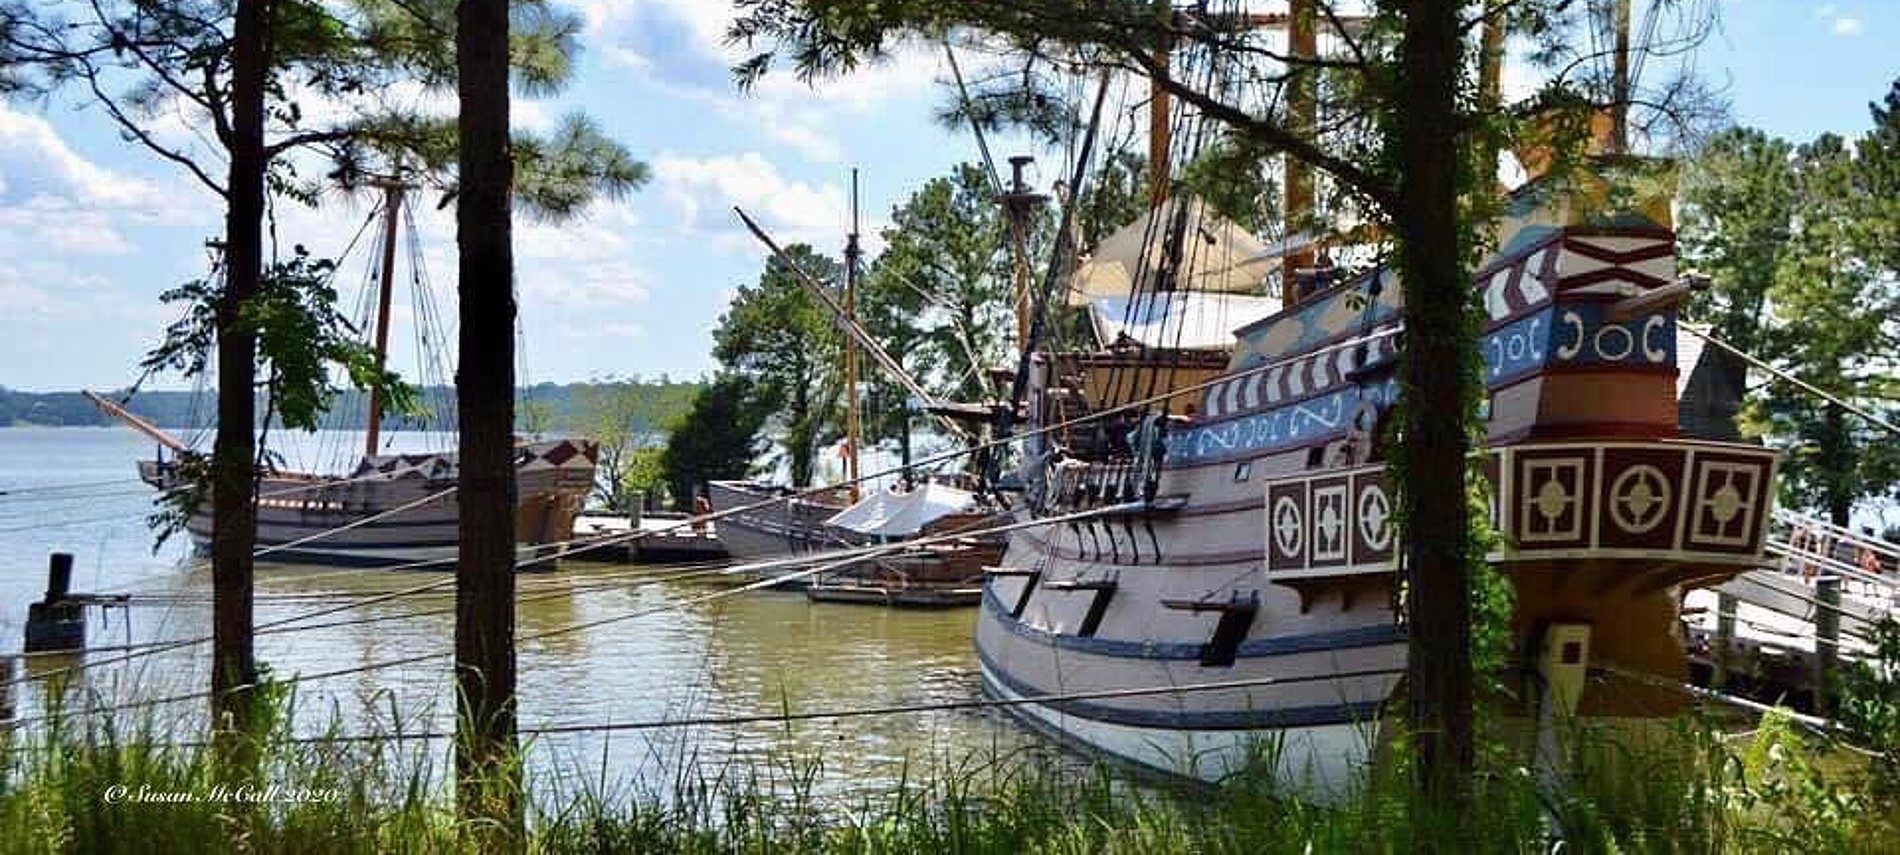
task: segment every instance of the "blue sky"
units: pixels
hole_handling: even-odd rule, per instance
[[[654,182],[624,202],[600,205],[583,221],[558,227],[529,223],[517,232],[528,380],[558,382],[614,375],[693,376],[711,369],[709,331],[735,286],[754,279],[763,254],[738,227],[729,207],[743,205],[782,237],[837,251],[846,225],[849,169],[860,166],[867,233],[874,234],[891,207],[924,181],[977,154],[968,134],[943,129],[930,118],[944,98],[940,52],[919,48],[891,63],[812,89],[778,74],[751,95],[736,94],[725,72],[733,55],[719,39],[730,12],[720,0],[595,0],[573,3],[587,15],[586,51],[573,86],[560,99],[516,105],[519,125],[544,128],[568,110],[582,109],[653,168]],[[137,359],[173,317],[157,294],[205,271],[204,240],[219,230],[216,197],[118,136],[96,112],[67,103],[0,105],[0,386],[34,390],[119,387],[135,376]],[[1866,108],[1900,72],[1890,48],[1900,28],[1900,4],[1879,0],[1822,4],[1800,0],[1722,0],[1722,29],[1696,58],[1701,71],[1728,92],[1736,120],[1799,140],[1827,130],[1855,134],[1868,123]],[[368,210],[346,200],[317,212],[284,210],[279,235],[327,256],[339,253]],[[447,312],[454,257],[452,222],[430,199],[420,221],[429,269]],[[360,255],[346,259],[339,283],[347,303],[366,271]],[[413,347],[398,344],[394,367],[413,373]],[[1050,157],[1036,183],[1046,187],[1059,161]],[[189,123],[173,120],[165,131],[188,140]],[[998,143],[998,157],[1025,147],[1007,139]],[[407,319],[406,297],[398,296],[398,319]]]

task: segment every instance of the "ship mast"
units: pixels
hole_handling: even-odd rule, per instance
[[[845,338],[844,365],[847,403],[845,453],[845,474],[853,504],[859,499],[859,445],[861,429],[858,396],[857,347],[855,339],[847,334]],[[855,325],[855,299],[857,272],[862,253],[859,230],[858,170],[853,167],[851,175],[851,229],[848,235],[845,250],[845,268],[843,306],[847,322]]]
[[[1283,232],[1291,237],[1296,226],[1305,226],[1314,206],[1313,170],[1311,166],[1298,158],[1287,155],[1284,162],[1283,213]],[[1288,17],[1285,23],[1288,35],[1288,53],[1295,61],[1317,59],[1316,17],[1316,0],[1290,0]],[[1293,74],[1287,100],[1289,122],[1294,133],[1310,135],[1317,126],[1317,71],[1310,69]],[[1293,306],[1298,300],[1298,274],[1301,269],[1313,266],[1314,254],[1310,243],[1286,254],[1282,261],[1282,306]]]
[[[1150,175],[1150,208],[1158,208],[1169,198],[1171,177],[1171,94],[1159,81],[1170,74],[1173,39],[1168,30],[1173,24],[1173,0],[1159,0],[1156,4],[1161,21],[1153,56],[1155,70],[1150,77],[1148,170]]]
[[[401,182],[392,178],[376,180],[373,186],[379,186],[385,191],[383,252],[374,343],[376,366],[379,374],[386,368],[391,308],[400,214],[405,188]],[[375,456],[379,443],[384,400],[381,385],[377,384],[371,387],[365,443],[365,456]]]
[[[1169,73],[1173,39],[1169,29],[1173,23],[1173,3],[1161,0],[1156,5],[1162,22],[1153,55],[1154,73],[1150,76],[1149,141],[1150,203],[1155,209],[1168,200],[1171,192],[1171,95],[1159,80]],[[1288,40],[1288,55],[1296,61],[1317,59],[1317,0],[1289,0],[1287,13],[1247,13],[1219,16],[1225,26],[1253,30],[1285,29]],[[1284,161],[1283,218],[1288,234],[1310,214],[1314,205],[1313,167],[1288,154]],[[1317,73],[1310,69],[1292,76],[1287,97],[1288,125],[1297,133],[1311,133],[1317,126]],[[1296,300],[1297,272],[1313,265],[1314,252],[1309,243],[1285,255],[1282,261],[1282,301],[1290,307]],[[1339,17],[1338,25],[1360,23],[1362,17]]]
[[[1632,0],[1615,0],[1612,21],[1614,46],[1611,101],[1611,126],[1607,148],[1609,153],[1618,155],[1627,154],[1629,145],[1628,126],[1629,105],[1632,92],[1632,84],[1630,60],[1631,45],[1630,36]]]

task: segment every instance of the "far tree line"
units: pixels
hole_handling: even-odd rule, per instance
[[[682,413],[704,383],[661,376],[654,378],[611,378],[569,383],[541,383],[523,387],[517,392],[517,429],[534,433],[585,434],[598,423],[602,397],[626,398],[620,409],[629,415],[631,429],[640,434],[664,434],[672,419]],[[32,392],[0,388],[0,426],[77,427],[113,426],[117,424],[76,391]],[[178,390],[145,390],[126,400],[125,408],[164,429],[191,430],[216,427],[216,412],[208,393]],[[455,391],[449,387],[417,387],[417,411],[386,414],[383,425],[390,430],[453,430]],[[332,399],[324,426],[341,430],[362,427],[341,417],[364,412],[368,397],[362,390],[342,389]]]

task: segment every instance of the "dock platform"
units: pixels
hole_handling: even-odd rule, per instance
[[[723,560],[730,556],[717,536],[716,523],[707,522],[699,531],[683,522],[688,517],[678,514],[644,514],[638,524],[647,534],[641,537],[631,537],[635,523],[629,516],[599,513],[582,513],[575,522],[574,535],[578,542],[566,557],[576,560],[624,564],[665,564]],[[590,539],[600,544],[589,544]]]

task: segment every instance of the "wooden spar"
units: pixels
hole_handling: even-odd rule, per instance
[[[833,319],[887,372],[928,408],[939,406],[942,402],[928,392],[859,325],[845,312],[843,308],[819,282],[800,266],[752,219],[736,205],[733,209],[750,232],[770,250],[774,257],[787,267],[806,290],[817,298]],[[953,435],[967,439],[969,435],[961,426],[946,417],[938,415],[939,422]]]
[[[1168,74],[1173,39],[1171,35],[1173,4],[1163,0],[1157,3],[1162,20],[1154,57],[1155,72],[1151,75],[1149,168],[1151,184],[1151,205],[1157,207],[1169,198],[1171,177],[1170,94],[1159,80]],[[1202,18],[1207,24],[1222,29],[1254,30],[1287,29],[1289,56],[1294,59],[1317,59],[1318,0],[1290,0],[1288,13],[1213,14]],[[1284,167],[1284,219],[1290,234],[1313,209],[1315,192],[1312,167],[1288,154]],[[1317,69],[1294,70],[1287,99],[1291,128],[1297,133],[1311,133],[1318,123]],[[1290,306],[1296,301],[1296,271],[1313,265],[1314,250],[1305,247],[1282,257],[1283,304]],[[1340,36],[1346,36],[1366,19],[1357,17],[1333,17],[1330,23]]]
[[[1313,209],[1314,197],[1312,166],[1288,154],[1284,166],[1284,186],[1283,223],[1288,234],[1304,226]],[[1317,126],[1317,70],[1309,69],[1294,69],[1287,96],[1289,121],[1295,134],[1311,134]],[[1296,60],[1317,58],[1316,21],[1317,17],[1316,0],[1291,0],[1287,24],[1289,56]],[[1302,248],[1286,255],[1282,260],[1282,306],[1293,306],[1298,300],[1297,274],[1300,269],[1313,266],[1314,252],[1309,248]]]
[[[1632,0],[1614,0],[1613,19],[1614,46],[1611,103],[1611,130],[1607,148],[1611,154],[1628,154],[1628,118],[1632,89],[1630,62],[1630,33]]]
[[[1157,0],[1161,26],[1158,30],[1154,59],[1156,70],[1151,78],[1149,112],[1150,121],[1148,166],[1150,178],[1150,207],[1157,208],[1169,198],[1171,177],[1171,95],[1159,80],[1169,74],[1173,40],[1167,30],[1172,24],[1172,4],[1170,0]]]
[[[999,199],[1005,212],[1012,243],[1012,264],[1015,295],[1017,339],[1020,353],[1028,353],[1031,347],[1031,317],[1034,312],[1027,247],[1030,217],[1037,208],[1048,201],[1048,196],[1031,192],[1023,176],[1025,167],[1034,162],[1034,158],[1027,156],[1010,157],[1012,180],[1007,192],[1000,194]]]
[[[191,450],[185,443],[141,417],[136,415],[110,399],[88,390],[82,390],[81,394],[107,415],[123,423],[129,427],[177,453],[187,453]]]
[[[374,342],[377,370],[382,371],[386,365],[399,219],[404,190],[402,183],[392,180],[381,183],[386,193],[383,255],[378,302],[377,323]],[[383,396],[380,384],[371,387],[364,452],[366,457],[375,455],[379,444],[383,403]]]
[[[854,337],[847,333],[844,354],[844,367],[847,405],[846,424],[845,473],[852,502],[856,503],[860,496],[859,485],[859,446],[861,431],[858,392],[857,344]],[[851,204],[852,224],[845,247],[845,264],[844,313],[848,326],[856,326],[855,301],[857,274],[861,253],[859,229],[858,186],[858,170],[853,167],[851,175]]]

